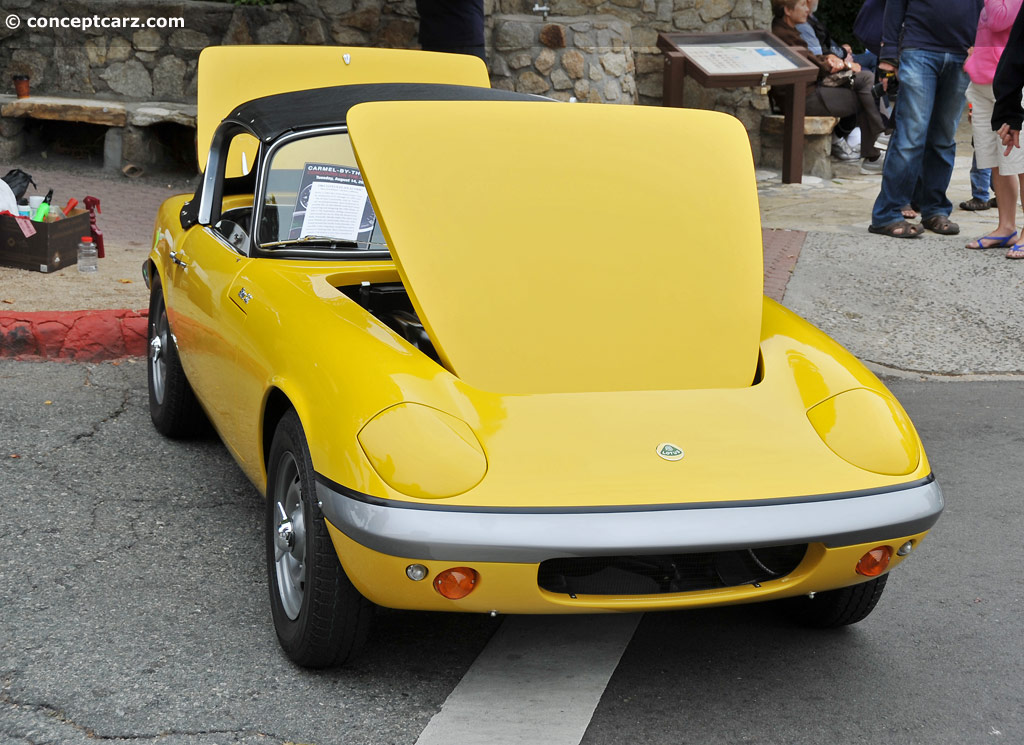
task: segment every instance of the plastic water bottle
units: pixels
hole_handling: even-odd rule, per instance
[[[98,271],[98,252],[91,236],[81,237],[77,252],[77,264],[79,272],[94,272]]]

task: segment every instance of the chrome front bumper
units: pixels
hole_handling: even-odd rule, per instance
[[[364,495],[332,482],[317,474],[317,495],[326,520],[357,542],[383,554],[425,560],[536,563],[549,559],[567,557],[705,552],[802,543],[821,543],[831,547],[896,539],[924,532],[936,522],[943,508],[942,492],[933,477],[897,487],[878,490],[744,502],[573,509],[472,508],[435,503],[388,500]]]

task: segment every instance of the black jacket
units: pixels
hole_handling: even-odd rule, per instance
[[[1018,14],[1012,29],[1006,46],[1000,58],[993,84],[993,93],[996,99],[991,123],[993,130],[997,130],[1004,124],[1008,123],[1012,129],[1021,130],[1024,117],[1021,102],[1024,85],[1024,8]]]
[[[843,59],[846,57],[846,50],[833,40],[825,24],[811,13],[808,17],[808,22],[813,30],[821,45],[823,54],[827,54],[831,53]]]
[[[419,39],[423,48],[432,51],[446,51],[450,49],[484,45],[484,13],[483,0],[416,0],[416,5],[420,18]]]

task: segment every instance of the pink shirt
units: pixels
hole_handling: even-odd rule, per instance
[[[1024,0],[985,0],[983,9],[980,16],[973,52],[965,64],[965,69],[974,84],[992,85],[999,59],[1007,43],[1011,28]]]

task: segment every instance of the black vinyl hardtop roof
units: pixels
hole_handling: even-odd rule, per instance
[[[239,126],[250,132],[264,143],[270,143],[285,133],[345,124],[348,111],[356,104],[375,101],[520,101],[553,102],[545,97],[482,87],[436,84],[385,83],[335,86],[288,92],[254,99],[239,105],[218,126]],[[252,193],[256,185],[256,168],[245,176],[224,178],[218,198],[231,194]],[[186,230],[198,221],[199,207],[206,182],[205,177],[200,180],[193,198],[182,207],[179,216],[182,227]]]
[[[349,110],[359,103],[390,100],[411,101],[463,101],[470,100],[493,101],[552,101],[544,97],[482,87],[451,85],[386,83],[336,86],[289,92],[262,97],[242,104],[232,111],[222,122],[237,124],[250,131],[263,142],[269,142],[288,132],[325,126],[344,124]]]

